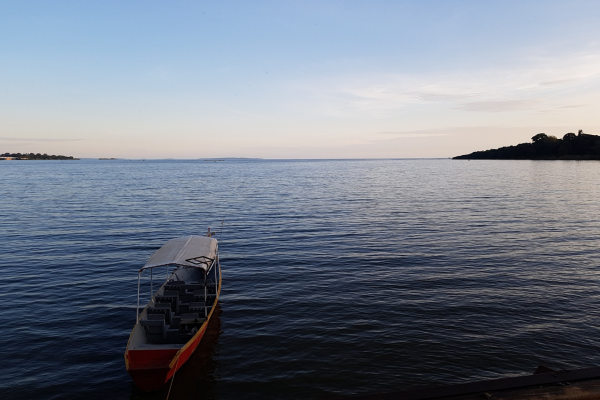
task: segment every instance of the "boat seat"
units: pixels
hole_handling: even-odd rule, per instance
[[[189,303],[194,301],[194,297],[193,293],[187,293],[179,296],[180,304],[180,308],[183,303]]]
[[[189,304],[189,308],[192,309],[198,309],[202,308],[202,310],[205,306],[205,303],[203,302],[193,302]]]
[[[140,323],[144,328],[148,340],[152,343],[164,343],[166,339],[167,331],[167,326],[165,323],[165,314],[148,314],[146,319],[141,319]]]
[[[194,294],[194,301],[197,302],[204,302],[204,290],[199,290],[201,291],[195,291]],[[213,303],[215,303],[214,302],[216,298],[216,294],[207,293],[206,301],[209,305]]]
[[[207,319],[197,313],[187,313],[182,315],[179,331],[180,337],[183,339],[188,338],[196,333]]]
[[[155,296],[155,301],[159,304],[167,304],[171,310],[171,311],[175,312],[176,308],[176,298],[169,296]]]
[[[152,307],[148,307],[147,310],[147,315],[153,315],[160,314],[164,315],[166,323],[169,325],[172,323],[172,319],[171,306],[169,303],[157,303]]]
[[[180,329],[168,329],[166,332],[166,342],[170,344],[186,343],[180,339],[179,330]]]
[[[179,293],[178,291],[167,290],[166,289],[162,295],[158,295],[155,297],[157,302],[163,303],[167,303],[171,304],[171,310],[175,312],[176,313],[178,313]]]
[[[191,320],[191,321],[200,319],[200,317],[198,313],[187,313],[181,315],[181,320],[182,322],[187,320],[187,321]]]
[[[197,313],[200,315],[204,316],[205,314],[205,303],[203,302],[194,302],[189,304],[189,312],[192,313]],[[206,314],[210,313],[212,307],[208,306],[206,310]]]
[[[203,289],[203,284],[201,283],[192,283],[184,285],[185,290],[187,291],[191,291],[193,292],[194,290]]]
[[[176,291],[180,294],[185,294],[186,286],[184,281],[175,281],[171,282],[168,282],[165,286],[165,290],[168,291]]]
[[[179,305],[179,313],[180,315],[185,313],[189,313],[189,303],[185,303],[181,302]]]
[[[200,289],[198,290],[194,290],[193,294],[194,296],[194,298],[199,298],[203,299],[201,301],[205,300],[204,299],[204,289]],[[207,286],[207,290],[206,293],[209,298],[211,296],[216,297],[216,294],[214,290],[213,290],[212,294],[211,291]]]
[[[174,299],[173,303],[175,307],[176,308],[172,310],[176,313],[180,313],[178,309],[180,300],[179,299],[179,291],[175,290],[165,290],[164,292],[164,296],[169,296],[174,297]]]

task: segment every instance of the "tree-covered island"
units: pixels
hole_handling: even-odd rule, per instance
[[[0,160],[79,160],[79,158],[75,158],[71,156],[56,155],[52,155],[37,153],[5,153],[0,155]]]
[[[532,143],[522,143],[515,146],[510,146],[482,151],[477,151],[470,154],[453,157],[453,159],[519,159],[542,160],[600,160],[600,136],[596,135],[585,134],[581,129],[578,134],[572,133],[565,134],[562,139],[542,133],[537,134],[532,137]]]

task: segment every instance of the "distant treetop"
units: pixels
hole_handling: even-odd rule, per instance
[[[515,146],[509,146],[496,149],[475,152],[465,155],[454,157],[454,159],[529,159],[550,160],[555,159],[600,160],[600,136],[596,135],[585,134],[581,129],[577,134],[570,132],[564,135],[561,140],[554,136],[549,136],[544,133],[538,133],[532,137],[532,143],[522,143]]]
[[[44,154],[38,153],[5,153],[0,155],[0,160],[12,159],[21,160],[79,160],[71,156],[55,155],[49,155],[45,153]]]

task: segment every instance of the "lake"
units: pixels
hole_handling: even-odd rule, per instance
[[[338,160],[232,160],[159,160],[0,161],[0,255],[1,278],[0,393],[1,399],[165,399],[166,389],[149,396],[138,391],[124,368],[123,352],[135,319],[137,271],[167,239],[192,234],[204,234],[209,226],[218,232],[223,280],[220,316],[199,353],[176,374],[170,399],[307,399],[334,394],[364,394],[533,373],[539,363],[562,369],[600,365],[598,339],[600,331],[600,161]]]

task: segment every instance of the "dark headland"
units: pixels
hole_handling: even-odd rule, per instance
[[[600,136],[596,135],[585,134],[581,129],[578,134],[572,133],[565,134],[562,139],[542,133],[537,134],[532,137],[532,143],[522,143],[515,146],[510,146],[482,151],[478,151],[465,155],[453,157],[453,159],[493,159],[548,160],[600,160]]]
[[[71,156],[56,155],[52,155],[37,153],[5,153],[0,155],[0,160],[80,160]]]

